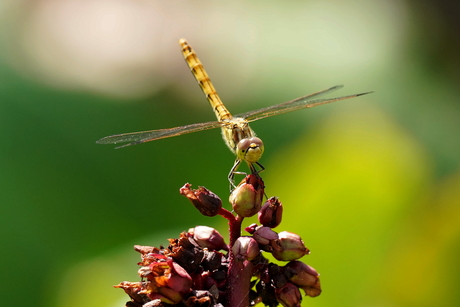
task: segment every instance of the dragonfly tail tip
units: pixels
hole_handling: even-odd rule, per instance
[[[361,93],[356,95],[357,97],[360,96],[366,95],[369,94],[374,93],[374,91],[368,91],[370,92]]]

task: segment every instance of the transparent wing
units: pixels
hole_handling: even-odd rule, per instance
[[[200,123],[193,124],[172,128],[156,130],[119,134],[105,137],[95,142],[101,144],[115,144],[127,142],[132,142],[115,148],[120,148],[156,140],[171,137],[178,136],[184,134],[205,130],[221,127],[223,124],[217,121],[212,122]]]
[[[318,99],[312,99],[322,95],[328,94],[343,87],[342,85],[338,85],[325,90],[324,90],[311,94],[286,102],[276,105],[264,108],[257,110],[247,112],[240,114],[234,116],[244,118],[249,121],[253,121],[264,118],[276,115],[294,111],[299,110],[305,108],[309,108],[324,104],[346,99],[352,98],[371,93],[371,92],[356,94],[334,98]]]

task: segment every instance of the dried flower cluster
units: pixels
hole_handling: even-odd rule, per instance
[[[198,226],[180,234],[179,239],[170,239],[168,247],[135,246],[135,250],[142,254],[138,273],[141,278],[140,282],[123,282],[115,287],[124,289],[131,299],[125,306],[134,307],[169,306],[170,305],[187,307],[204,306],[246,307],[261,303],[267,306],[276,306],[280,304],[286,307],[300,306],[302,298],[300,289],[308,296],[315,297],[321,293],[319,274],[311,267],[298,260],[309,252],[301,238],[296,234],[285,231],[277,233],[273,229],[281,223],[283,207],[280,201],[275,197],[271,197],[262,205],[264,195],[264,183],[258,174],[254,173],[247,176],[232,192],[229,199],[234,213],[222,208],[222,200],[216,195],[203,187],[193,190],[189,184],[184,185],[180,190],[203,215],[210,216],[220,215],[229,221],[229,245],[216,229],[204,226]],[[248,236],[241,236],[241,227],[243,219],[257,214],[260,225],[254,224],[245,228]],[[286,262],[283,266],[271,262],[263,256],[263,252],[272,254],[275,259]]]

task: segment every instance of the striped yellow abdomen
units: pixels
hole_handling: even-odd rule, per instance
[[[218,120],[222,121],[233,118],[232,116],[220,99],[211,81],[202,64],[198,58],[196,54],[192,48],[185,39],[180,39],[179,42],[181,46],[183,55],[185,60],[190,68],[193,75],[199,84],[215,113]]]

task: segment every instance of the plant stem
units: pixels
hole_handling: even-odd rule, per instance
[[[228,220],[229,230],[229,246],[231,250],[231,248],[237,239],[241,234],[241,225],[244,218],[237,216],[235,217],[231,212],[224,208],[221,208],[218,214],[227,219]]]
[[[230,257],[230,264],[228,274],[228,287],[227,292],[229,297],[228,300],[228,307],[245,307],[249,306],[249,299],[250,285],[251,279],[253,272],[253,265],[250,261],[244,260],[238,260],[231,252]]]

